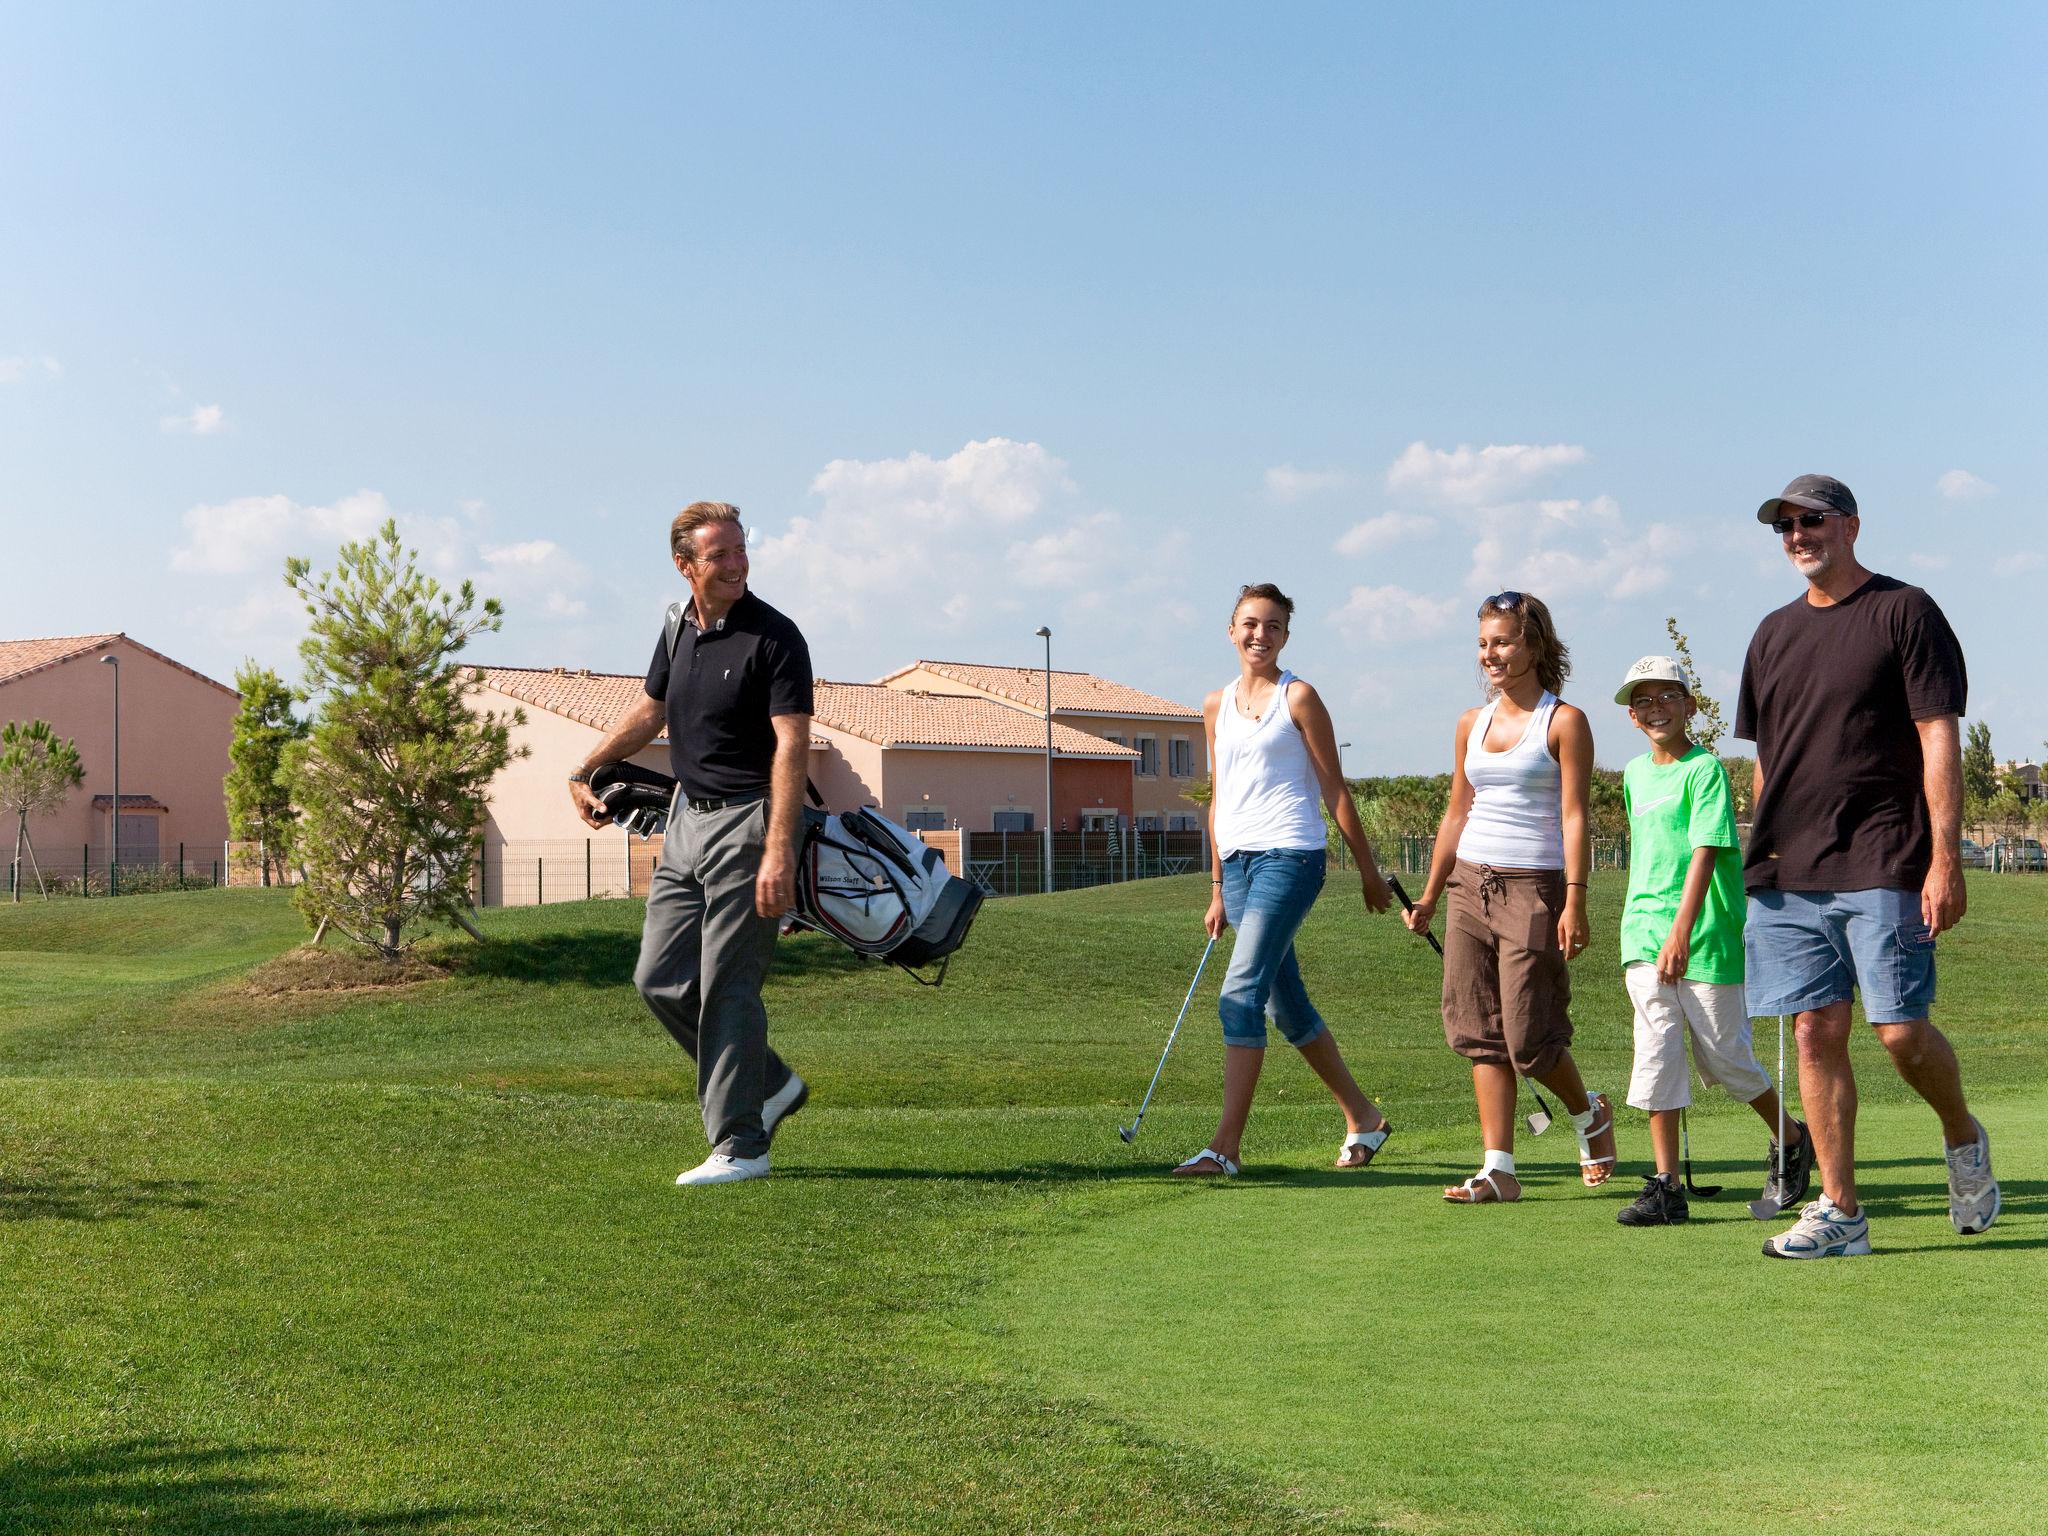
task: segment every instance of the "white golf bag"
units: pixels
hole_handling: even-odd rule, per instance
[[[806,806],[804,838],[798,864],[796,921],[832,936],[860,954],[886,958],[926,985],[941,985],[952,953],[963,943],[984,896],[974,884],[949,874],[939,853],[910,832],[867,808],[834,815]],[[938,976],[928,980],[913,968],[939,962]]]

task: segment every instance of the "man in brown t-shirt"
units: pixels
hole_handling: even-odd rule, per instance
[[[1928,1017],[1935,994],[1934,938],[1963,918],[1966,901],[1959,856],[1961,785],[1959,719],[1966,705],[1967,679],[1961,648],[1940,609],[1925,592],[1867,570],[1855,558],[1860,515],[1849,488],[1828,476],[1802,475],[1758,510],[1808,585],[1803,597],[1764,617],[1746,657],[1734,734],[1757,743],[1754,822],[1745,861],[1747,1010],[1752,1017],[1796,1015],[1801,1097],[1821,1175],[1822,1196],[1763,1248],[1769,1257],[1816,1258],[1870,1253],[1867,1220],[1858,1202],[1854,1168],[1856,1087],[1848,1051],[1854,993],[1901,1075],[1935,1110],[1943,1125],[1951,1220],[1959,1234],[1984,1231],[2000,1206],[1986,1134],[1967,1107],[1954,1050]]]

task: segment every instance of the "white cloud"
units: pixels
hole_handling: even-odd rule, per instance
[[[1268,468],[1264,475],[1264,489],[1269,499],[1280,504],[1289,504],[1320,493],[1344,487],[1352,483],[1353,478],[1348,472],[1336,469],[1314,470],[1301,469],[1290,463]]]
[[[1353,587],[1344,606],[1335,614],[1336,622],[1348,635],[1381,644],[1400,643],[1443,633],[1463,605],[1457,598],[1434,598],[1394,585]]]
[[[2044,563],[2044,556],[2039,551],[2020,551],[2001,556],[1994,564],[1995,571],[2004,576],[2015,576],[2025,574],[2040,568]]]
[[[486,564],[495,570],[515,567],[532,569],[544,566],[559,553],[559,546],[550,540],[538,539],[505,546],[482,548],[481,555]]]
[[[216,435],[225,430],[227,425],[222,407],[218,405],[200,405],[188,413],[163,416],[160,420],[160,430],[166,433],[178,433],[199,436]]]
[[[750,545],[753,590],[797,620],[810,642],[819,676],[875,676],[919,655],[1023,664],[1041,654],[1031,631],[1042,622],[1054,628],[1055,665],[1105,672],[1139,686],[1177,687],[1188,626],[1199,622],[1190,573],[1193,540],[1185,530],[1148,531],[1082,496],[1063,462],[1039,444],[991,436],[942,457],[919,451],[884,460],[835,460],[815,476],[811,508],[779,525],[758,525]]]
[[[1480,507],[1512,499],[1561,470],[1584,462],[1588,456],[1584,447],[1570,444],[1536,445],[1489,445],[1477,449],[1465,444],[1451,450],[1432,449],[1425,441],[1412,442],[1387,470],[1386,481],[1389,491],[1460,507]]]
[[[1356,524],[1339,537],[1334,546],[1335,552],[1348,556],[1362,556],[1428,533],[1436,526],[1432,519],[1421,515],[1396,511],[1390,511]]]
[[[1942,571],[1948,569],[1951,563],[1951,557],[1945,554],[1912,553],[1909,557],[1910,563],[1920,570],[1931,571]]]
[[[194,506],[182,516],[187,539],[171,555],[172,570],[217,574],[243,574],[267,567],[279,570],[286,554],[306,553],[368,536],[393,514],[383,493],[364,489],[326,506],[301,505],[282,495],[241,497],[224,503]]]
[[[1944,473],[1936,483],[1936,489],[1943,498],[1951,501],[1980,499],[1995,494],[1997,487],[1966,470],[1958,468]]]
[[[16,354],[0,358],[0,385],[18,384],[38,372],[47,377],[60,376],[63,370],[58,360],[50,355]]]
[[[1604,496],[1588,501],[1558,501],[1500,510],[1475,545],[1466,585],[1475,594],[1510,589],[1532,592],[1550,604],[1569,598],[1627,599],[1658,590],[1672,578],[1674,557],[1685,547],[1685,537],[1672,524],[1630,524],[1613,498]]]

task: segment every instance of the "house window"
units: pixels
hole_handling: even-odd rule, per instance
[[[1140,756],[1135,771],[1139,776],[1156,777],[1159,771],[1159,754],[1157,738],[1152,736],[1137,736],[1132,744]]]
[[[902,823],[906,829],[914,831],[944,830],[948,823],[946,807],[922,803],[906,809]]]
[[[1201,829],[1200,818],[1193,815],[1181,814],[1175,814],[1169,818],[1169,831],[1197,831]]]
[[[1137,830],[1141,832],[1156,832],[1162,830],[1162,818],[1158,815],[1140,815],[1137,819]]]
[[[1126,745],[1125,736],[1120,732],[1113,731],[1105,733],[1103,739],[1112,744],[1120,746]]]
[[[1005,807],[995,809],[992,814],[992,830],[996,832],[1028,832],[1033,830],[1034,814],[1027,809]]]
[[[1169,744],[1169,772],[1173,778],[1187,778],[1193,776],[1192,755],[1192,748],[1190,740],[1184,737],[1174,737]]]
[[[1101,809],[1097,810],[1083,810],[1082,815],[1082,830],[1086,832],[1103,832],[1115,828],[1117,824],[1118,812],[1113,809]]]

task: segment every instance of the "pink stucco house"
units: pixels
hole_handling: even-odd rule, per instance
[[[1133,757],[1130,797],[1124,806],[1128,824],[1148,830],[1193,830],[1202,824],[1202,807],[1185,798],[1185,790],[1208,773],[1201,711],[1086,672],[1053,670],[1050,674],[1053,724],[1129,749]],[[878,680],[883,686],[938,695],[988,700],[1036,718],[1042,748],[1047,675],[1042,669],[921,659]],[[1085,791],[1068,794],[1056,770],[1053,815],[1054,827],[1079,831],[1107,823],[1102,802]]]
[[[173,862],[182,850],[187,864],[202,869],[223,856],[229,830],[223,789],[238,702],[236,691],[120,633],[0,641],[0,722],[46,719],[60,736],[75,740],[85,771],[84,783],[57,813],[30,820],[30,835],[46,871],[74,876],[89,844],[95,864],[104,864],[112,840],[115,667],[100,664],[103,656],[116,656],[120,670],[121,838],[123,864]],[[9,824],[2,858],[11,858],[13,827]]]

